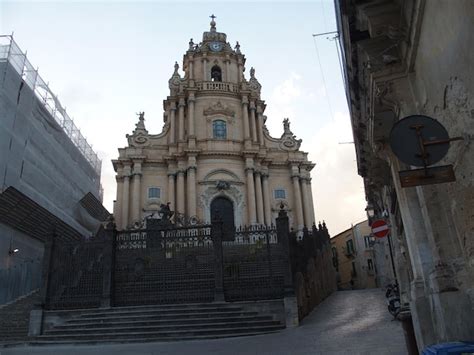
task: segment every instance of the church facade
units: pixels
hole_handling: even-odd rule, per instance
[[[127,136],[129,146],[119,149],[119,158],[113,161],[117,183],[117,196],[114,205],[114,214],[118,230],[140,223],[145,217],[158,213],[161,205],[169,203],[169,208],[175,212],[175,222],[182,225],[209,222],[218,215],[227,226],[260,225],[273,225],[282,204],[288,212],[291,228],[301,230],[304,226],[311,227],[315,221],[312,194],[310,173],[314,165],[300,148],[301,143],[291,131],[288,118],[283,121],[284,131],[280,138],[271,137],[266,127],[265,102],[260,96],[261,86],[252,67],[249,80],[244,75],[246,58],[241,52],[239,42],[232,48],[227,41],[225,33],[217,32],[213,17],[210,31],[204,32],[202,42],[197,45],[191,40],[183,59],[184,78],[178,73],[179,67],[177,63],[169,82],[170,95],[163,101],[164,123],[162,133],[150,135],[145,126],[144,113],[140,113],[138,122],[132,134]]]

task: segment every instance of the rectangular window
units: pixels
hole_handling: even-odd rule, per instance
[[[373,270],[373,263],[372,259],[367,259],[368,269],[369,270]]]
[[[283,189],[275,189],[274,192],[274,198],[277,199],[286,199],[286,191]]]
[[[364,238],[365,248],[368,249],[371,247],[370,242],[370,236],[364,236]]]
[[[354,254],[354,250],[353,241],[352,239],[346,241],[346,252],[349,256],[350,255]]]
[[[159,199],[161,194],[160,188],[156,187],[150,187],[148,190],[148,198],[151,199]]]

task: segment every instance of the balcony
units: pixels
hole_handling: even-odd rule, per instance
[[[203,81],[205,82],[197,82],[196,85],[199,91],[217,91],[233,93],[238,93],[239,91],[239,85],[237,84],[232,83],[228,82],[208,81]]]

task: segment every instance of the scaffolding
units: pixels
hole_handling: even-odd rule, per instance
[[[23,81],[35,94],[44,107],[61,127],[65,133],[86,159],[100,178],[101,172],[101,161],[90,145],[75,124],[66,112],[66,109],[62,106],[57,97],[50,89],[47,83],[38,75],[38,70],[33,67],[27,58],[26,53],[23,53],[11,35],[0,35],[0,61],[8,62],[23,79]]]

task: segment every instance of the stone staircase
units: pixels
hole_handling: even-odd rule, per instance
[[[211,303],[126,307],[117,307],[105,309],[97,309],[62,311],[45,311],[45,328],[42,335],[30,340],[29,344],[88,343],[169,341],[244,336],[254,335],[278,331],[285,327],[283,302],[279,300],[267,301],[232,303]]]
[[[30,312],[33,308],[35,304],[40,302],[39,292],[37,290],[27,295],[19,298],[13,302],[0,306],[0,343],[21,342],[28,340],[28,333]]]

